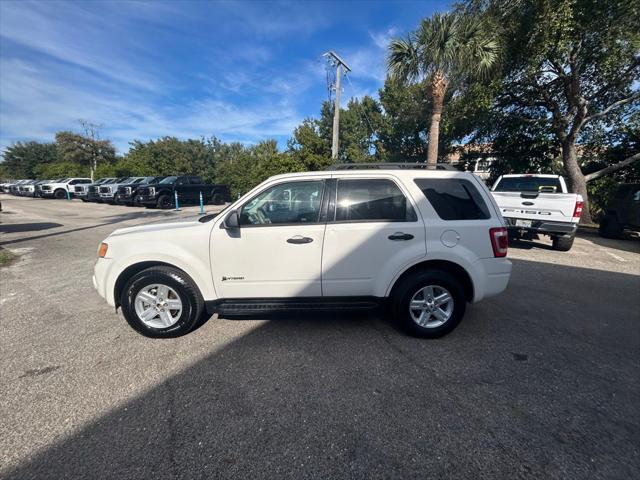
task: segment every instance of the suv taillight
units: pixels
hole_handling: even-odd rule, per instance
[[[504,257],[507,255],[508,247],[508,236],[507,229],[503,227],[496,228],[490,228],[490,237],[494,255],[496,257]]]
[[[583,207],[583,201],[579,200],[580,201],[576,201],[575,208],[573,213],[573,217],[576,218],[580,218],[582,213]]]

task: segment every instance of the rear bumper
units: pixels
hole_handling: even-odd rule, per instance
[[[511,261],[506,258],[489,258],[476,261],[473,265],[472,278],[474,292],[473,303],[477,302],[485,298],[491,297],[499,294],[507,288],[510,278],[512,267]]]
[[[527,232],[545,234],[549,235],[553,234],[574,235],[578,227],[578,223],[566,222],[559,222],[539,220],[523,219],[512,217],[505,217],[504,219],[507,227],[510,232]],[[531,221],[531,226],[517,226],[516,223],[517,220]]]

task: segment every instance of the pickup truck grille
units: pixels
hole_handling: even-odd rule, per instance
[[[119,187],[118,189],[118,193],[120,194],[127,195],[131,195],[132,188],[130,187]]]
[[[150,188],[146,187],[145,187],[138,189],[139,194],[145,196],[151,195],[151,192]]]
[[[91,193],[97,193],[99,187],[97,186],[91,186],[89,187],[88,188],[88,192]]]
[[[99,192],[102,193],[111,193],[111,187],[106,186],[104,187],[99,187]]]

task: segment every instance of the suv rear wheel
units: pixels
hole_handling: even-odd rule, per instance
[[[204,302],[193,280],[181,270],[171,267],[151,267],[133,276],[127,283],[121,294],[120,302],[124,316],[129,325],[144,336],[155,338],[170,338],[183,335],[192,330],[204,314]]]
[[[424,338],[435,338],[440,337],[452,331],[460,322],[465,313],[466,303],[464,293],[461,283],[453,276],[447,272],[438,270],[427,270],[414,273],[404,280],[397,288],[392,300],[394,317],[409,334]]]
[[[211,203],[214,205],[221,205],[225,203],[224,200],[223,195],[219,193],[215,193],[212,197]]]
[[[609,238],[620,238],[623,232],[623,229],[617,219],[614,215],[609,214],[604,216],[599,225],[599,233],[602,237]]]

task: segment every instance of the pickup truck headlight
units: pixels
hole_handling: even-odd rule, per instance
[[[155,189],[154,187],[150,187],[149,190],[149,194],[150,196],[154,196],[155,194]]]

